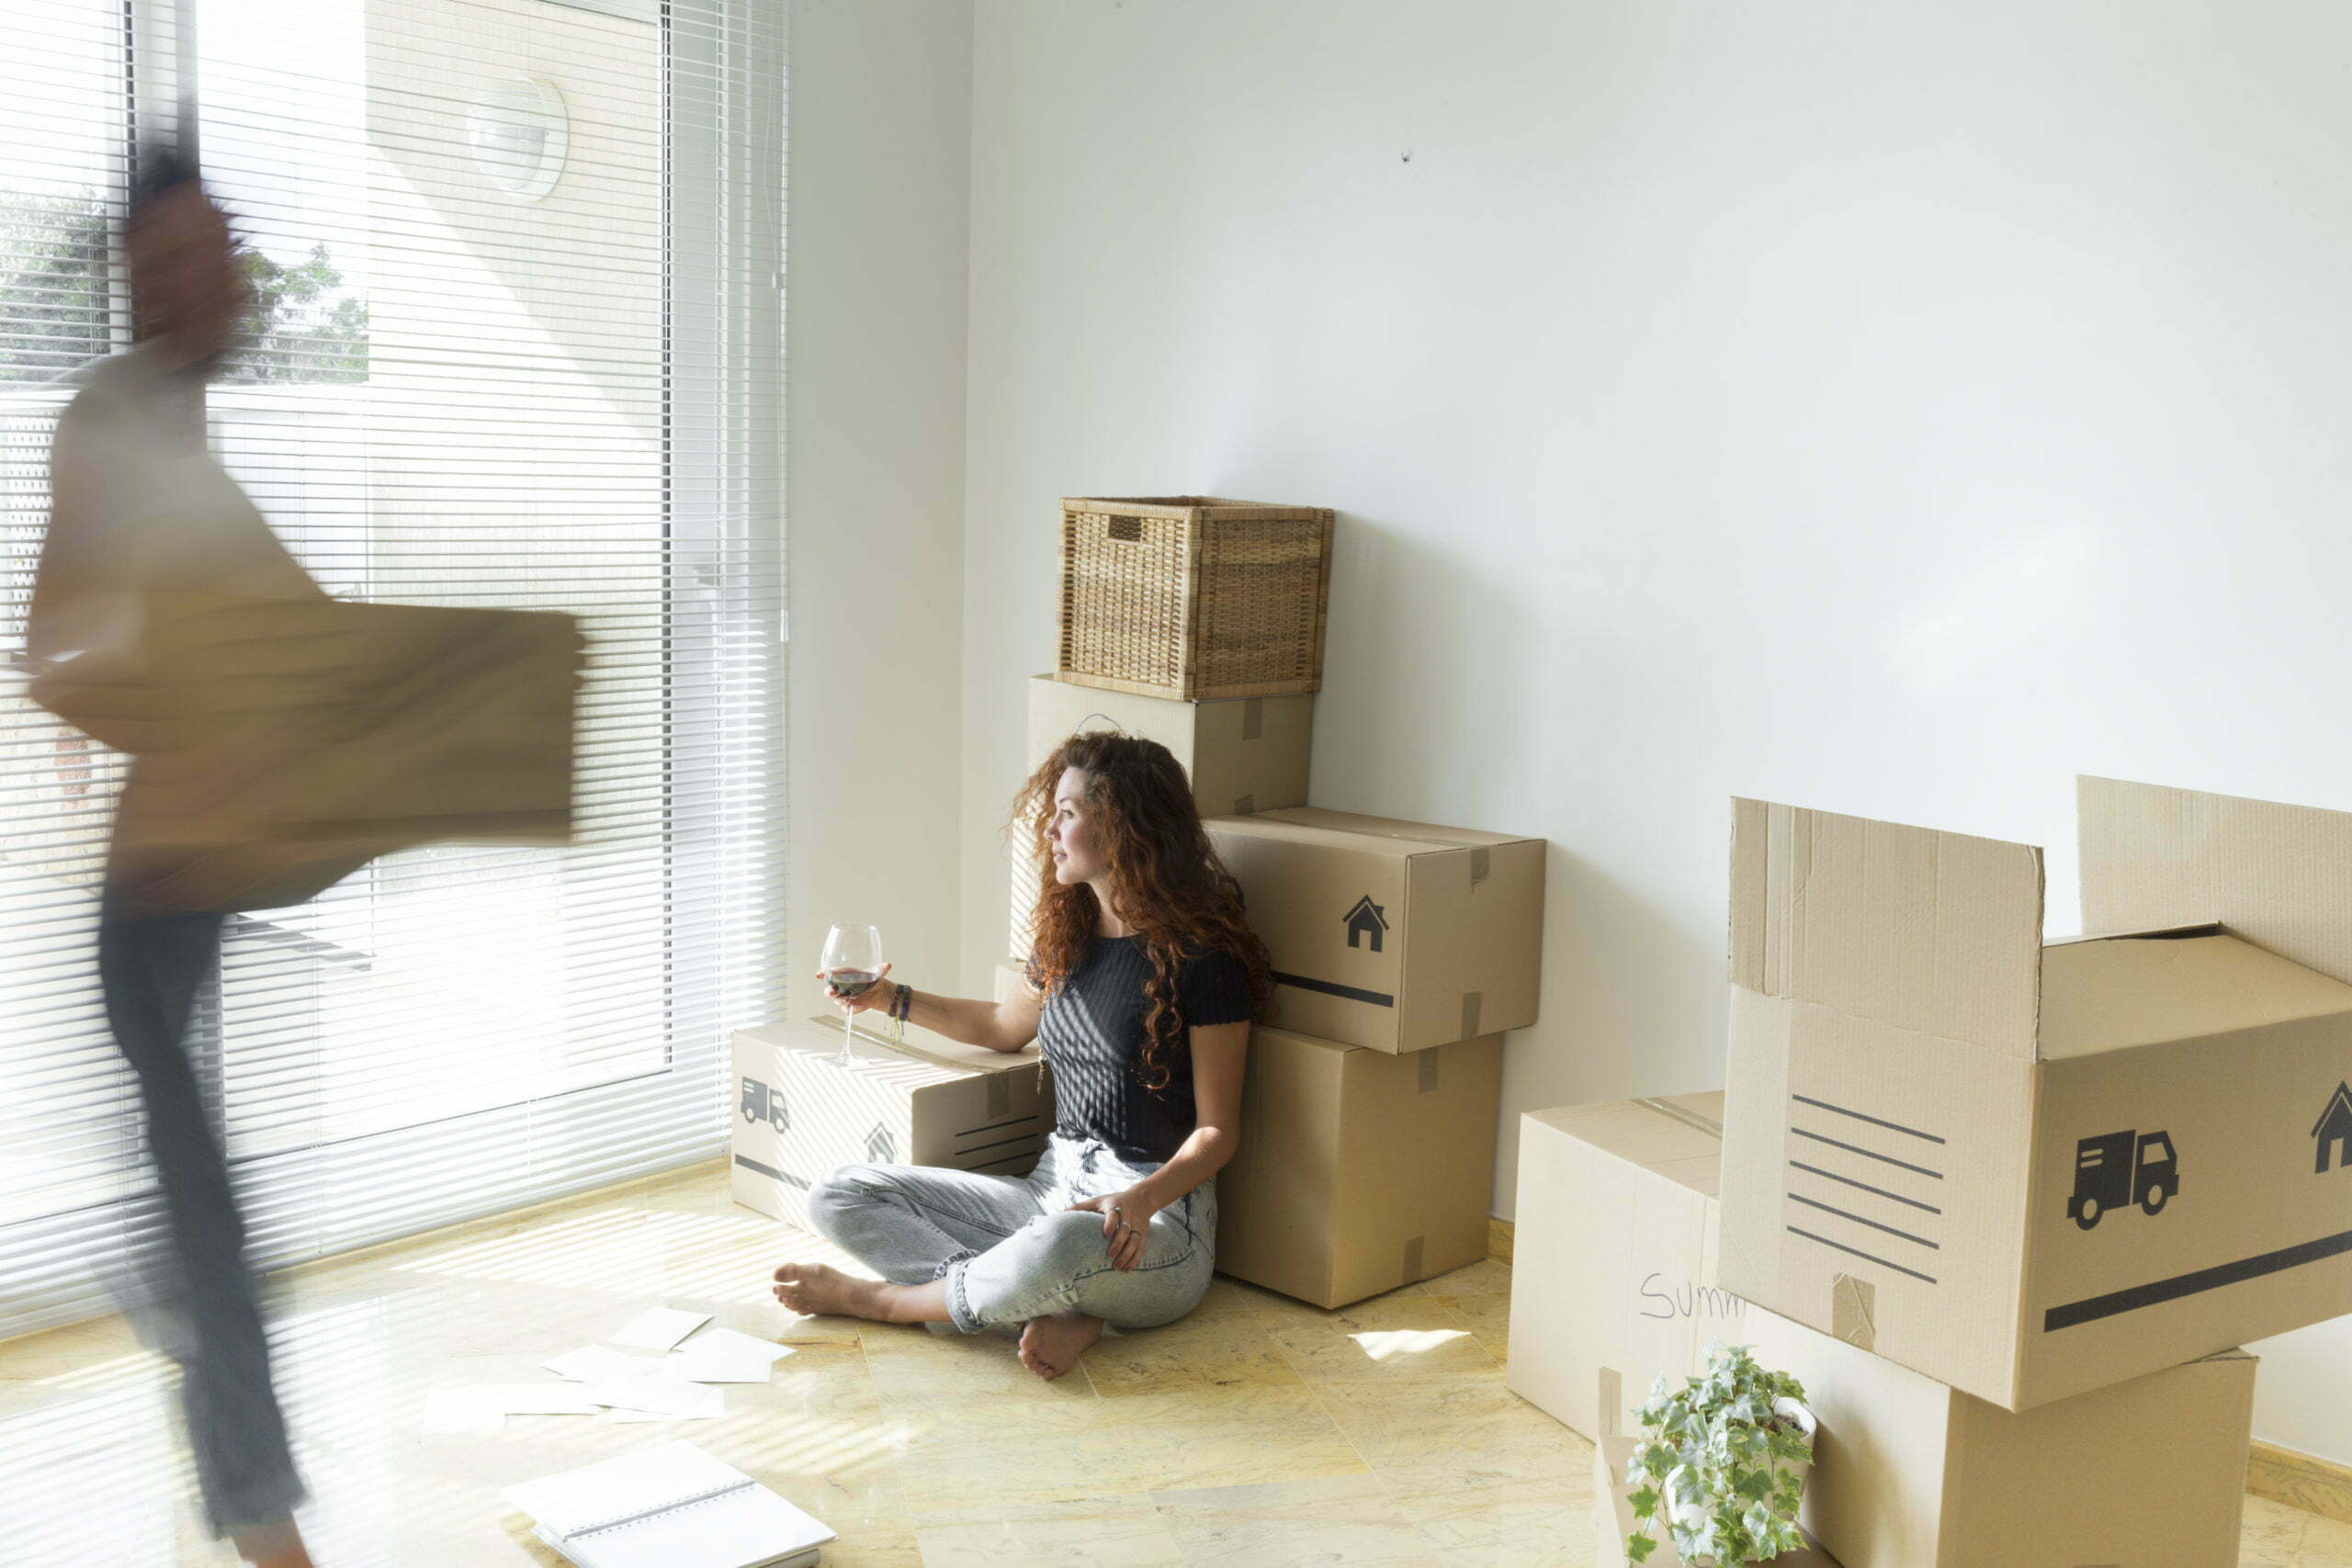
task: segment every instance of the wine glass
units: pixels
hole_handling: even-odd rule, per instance
[[[842,999],[856,999],[877,982],[884,959],[879,930],[870,925],[836,925],[830,928],[820,965],[831,995]],[[845,1069],[854,1066],[852,1049],[855,1014],[844,1015],[844,1040],[839,1065]]]

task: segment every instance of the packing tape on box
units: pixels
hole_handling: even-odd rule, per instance
[[[1600,1436],[1611,1437],[1620,1435],[1623,1397],[1623,1379],[1617,1369],[1604,1366],[1599,1369],[1597,1379],[1597,1407]]]
[[[1432,1049],[1417,1053],[1419,1066],[1418,1092],[1424,1094],[1433,1091],[1438,1086],[1439,1073],[1438,1052]]]
[[[993,1073],[989,1075],[986,1092],[987,1101],[987,1114],[992,1118],[1001,1117],[1009,1113],[1011,1083],[1003,1073]]]
[[[1411,1284],[1423,1279],[1424,1236],[1416,1236],[1405,1243],[1403,1250],[1403,1268],[1402,1283]]]
[[[1252,741],[1261,739],[1263,734],[1263,712],[1264,705],[1262,697],[1245,698],[1242,720],[1242,740]]]
[[[1477,1037],[1481,1033],[1480,1025],[1484,993],[1477,991],[1464,991],[1462,996],[1459,1039],[1466,1040]]]
[[[1833,1337],[1868,1351],[1875,1349],[1874,1284],[1841,1272],[1833,1277],[1831,1291],[1831,1329]]]
[[[1254,793],[1236,796],[1231,815],[1239,816],[1252,815],[1255,811]]]

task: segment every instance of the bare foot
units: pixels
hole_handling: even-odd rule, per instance
[[[238,1533],[233,1539],[240,1556],[254,1568],[315,1568],[297,1529],[290,1519]]]
[[[854,1277],[821,1263],[786,1262],[774,1271],[774,1294],[788,1310],[806,1315],[842,1315],[863,1318],[877,1318],[876,1297],[879,1282]]]
[[[1102,1320],[1076,1312],[1066,1312],[1031,1319],[1023,1327],[1018,1353],[1023,1364],[1041,1378],[1050,1382],[1074,1368],[1082,1353],[1102,1335]]]

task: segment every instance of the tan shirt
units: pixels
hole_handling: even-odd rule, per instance
[[[94,362],[74,373],[81,389],[60,421],[51,454],[52,511],[29,609],[27,651],[37,665],[94,650],[126,654],[139,646],[158,593],[215,593],[266,599],[317,600],[326,595],[284,548],[245,493],[208,448],[195,377],[161,368],[144,347]]]

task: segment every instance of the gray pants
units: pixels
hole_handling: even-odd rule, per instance
[[[916,1285],[944,1278],[953,1325],[964,1333],[1015,1327],[1032,1318],[1074,1309],[1118,1328],[1144,1328],[1170,1323],[1189,1313],[1205,1291],[1214,1269],[1216,1207],[1214,1179],[1157,1213],[1148,1224],[1141,1260],[1132,1271],[1112,1266],[1100,1212],[1067,1210],[1070,1202],[1131,1187],[1159,1165],[1127,1165],[1099,1141],[1067,1138],[1057,1132],[1031,1176],[1016,1179],[933,1167],[853,1165],[837,1168],[809,1190],[808,1212],[813,1228],[892,1282]]]
[[[134,1237],[130,1266],[146,1302],[164,1320],[163,1338],[182,1369],[180,1397],[209,1521],[216,1535],[242,1532],[285,1518],[303,1498],[274,1386],[255,1280],[243,1254],[244,1236],[223,1153],[187,1049],[188,1022],[217,972],[223,920],[217,913],[129,918],[107,911],[99,925],[99,966],[107,1015],[120,1050],[137,1077],[163,1211],[160,1235]]]

